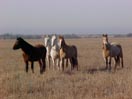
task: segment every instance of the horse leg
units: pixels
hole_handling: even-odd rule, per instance
[[[72,57],[73,69],[75,68],[75,61],[76,61],[74,57]]]
[[[123,58],[121,55],[120,59],[121,57],[121,61],[122,69],[124,67]]]
[[[42,65],[40,69],[40,72],[41,74],[45,71],[46,67],[46,65],[45,58],[43,58],[41,59]]]
[[[120,45],[121,53],[120,51],[120,56],[122,68],[124,67],[123,58],[123,54],[122,47]]]
[[[111,71],[111,57],[109,57],[109,71]]]
[[[78,70],[78,60],[79,59],[75,58],[76,62],[75,64],[77,68],[77,72]]]
[[[62,59],[62,69],[64,72],[64,59]]]
[[[31,65],[32,73],[34,73],[34,62],[32,60]]]
[[[73,70],[73,66],[74,68],[73,63],[73,62],[72,58],[70,58],[71,70]]]
[[[61,70],[64,71],[64,58],[62,58],[60,62]]]
[[[121,66],[120,65],[120,56],[118,56],[120,55],[116,56],[116,59],[117,65]]]
[[[24,62],[26,63],[26,72],[28,72],[28,61]]]
[[[108,58],[106,56],[105,60],[106,68],[105,68],[107,71],[108,67]]]
[[[76,57],[73,57],[72,60],[73,64],[73,68],[75,68],[76,67],[78,71],[78,61]]]
[[[68,67],[68,58],[66,58],[66,67]]]
[[[59,64],[60,60],[61,59],[57,58],[57,63],[58,71],[60,69],[59,65],[61,64]]]
[[[117,67],[118,61],[118,57],[114,57],[114,60],[115,64],[114,62],[115,66],[114,70],[115,72]]]
[[[25,71],[28,72],[28,58],[26,54],[24,53],[23,52],[23,57],[25,64]]]
[[[53,66],[53,70],[55,70],[55,60],[56,59],[52,58]]]
[[[50,56],[48,54],[46,57],[48,65],[48,69],[50,69]]]
[[[37,62],[39,62],[40,70],[40,74],[41,72],[42,64],[41,59]]]
[[[48,54],[48,64],[50,70],[50,56]]]

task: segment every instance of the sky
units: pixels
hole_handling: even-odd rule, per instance
[[[6,33],[19,34],[35,34],[56,33],[68,33],[66,34],[73,33],[90,33],[90,34],[94,33],[98,34],[103,33],[118,33],[116,34],[125,33],[132,33],[132,0],[0,0],[0,34]]]

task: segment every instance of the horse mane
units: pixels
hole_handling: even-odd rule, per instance
[[[17,39],[21,44],[21,48],[26,54],[30,54],[32,50],[30,49],[36,48],[30,44],[23,39],[24,38],[18,37]]]
[[[104,44],[103,42],[103,49],[106,50],[110,50],[111,46],[111,44],[109,43]]]
[[[67,44],[66,44],[63,36],[59,36],[59,39],[61,39],[64,46],[65,44],[67,47]]]
[[[59,38],[59,39],[63,39],[64,41],[64,37],[60,35]]]

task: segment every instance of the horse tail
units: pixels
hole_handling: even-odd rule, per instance
[[[73,68],[75,68],[76,65],[78,71],[78,62],[77,58],[72,57],[71,59],[72,61],[71,60]]]
[[[122,68],[124,67],[123,57],[123,53],[122,46],[121,45],[117,45],[120,49],[120,55]]]
[[[76,61],[77,71],[78,69],[78,59],[76,57]]]
[[[73,64],[73,65],[77,67],[77,71],[78,69],[78,61],[77,57],[78,57],[77,47],[75,46],[73,46],[75,54],[74,58],[72,58]]]
[[[47,52],[46,47],[44,47],[42,48],[43,52],[42,58],[43,66],[41,66],[40,74],[41,73],[42,74],[46,69],[46,56]]]
[[[75,57],[77,57],[78,56],[77,47],[73,45],[72,47],[73,47],[75,53]]]
[[[116,63],[120,65],[120,56],[117,56]]]

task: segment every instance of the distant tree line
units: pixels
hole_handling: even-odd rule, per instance
[[[25,39],[39,39],[43,38],[44,35],[46,35],[46,34],[42,35],[44,34],[41,35],[30,35],[16,34],[4,33],[6,34],[1,34],[0,37],[0,39],[16,39],[17,37],[21,37]],[[66,38],[70,38],[68,39],[77,38],[96,38],[101,37],[101,34],[61,34]],[[132,33],[127,33],[129,34],[110,34],[110,36],[115,37],[132,37]]]
[[[28,35],[16,34],[4,33],[6,34],[2,34],[0,35],[0,39],[16,39],[17,37],[21,37],[25,39],[40,39],[44,36],[42,35]],[[64,34],[62,35],[66,38],[71,38],[69,39],[74,38],[80,38],[78,35],[74,34]],[[44,35],[46,35],[45,33]]]
[[[16,34],[11,34],[8,33],[0,35],[0,39],[14,39],[18,37],[22,37],[26,39],[40,39],[41,37],[41,35],[28,35]]]
[[[129,34],[117,34],[113,36],[115,37],[132,37],[132,33],[127,33]]]

